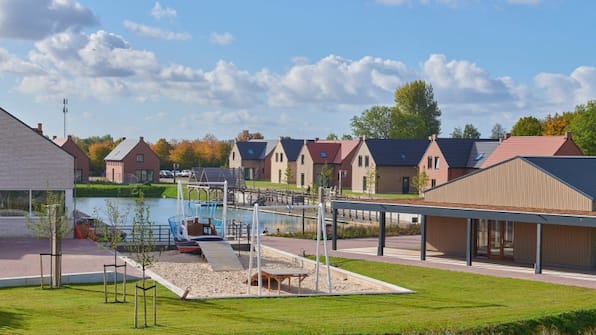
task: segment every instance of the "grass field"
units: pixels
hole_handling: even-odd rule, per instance
[[[341,259],[332,259],[333,263],[343,268],[418,291],[414,294],[322,297],[203,300],[197,301],[182,301],[162,287],[158,286],[158,325],[147,329],[142,333],[161,334],[265,334],[408,333],[480,332],[528,333],[532,330],[539,330],[541,324],[554,325],[563,333],[574,333],[596,323],[596,290],[555,285],[538,282],[501,278],[401,265]],[[133,286],[128,287],[129,296],[126,304],[103,303],[103,285],[79,285],[44,291],[38,287],[0,289],[0,334],[138,334],[138,330],[133,329]]]

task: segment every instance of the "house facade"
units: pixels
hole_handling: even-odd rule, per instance
[[[435,135],[430,137],[430,142],[418,165],[418,169],[425,172],[428,179],[427,188],[433,188],[446,182],[477,170],[498,146],[500,141],[491,139],[472,139],[450,138],[439,138]]]
[[[242,169],[245,180],[271,180],[271,158],[273,150],[278,142],[276,141],[254,140],[249,141],[235,142],[229,156],[229,168]]]
[[[159,175],[160,161],[157,155],[145,141],[141,136],[138,140],[132,139],[125,139],[119,144],[105,157],[106,167],[106,179],[111,182],[120,184],[137,183],[143,183],[147,182],[151,183],[159,181]]]
[[[89,182],[89,159],[85,152],[75,143],[69,134],[67,138],[60,138],[54,137],[53,141],[64,150],[69,153],[74,157],[74,179],[76,183],[85,183]]]
[[[41,123],[33,129],[0,107],[0,162],[0,224],[0,235],[4,237],[24,237],[33,235],[26,227],[26,216],[33,215],[36,209],[45,199],[48,191],[55,192],[64,197],[65,207],[69,217],[74,209],[73,191],[74,187],[74,157],[43,135]]]
[[[486,168],[519,155],[554,156],[574,156],[583,155],[581,149],[577,146],[573,140],[571,131],[561,136],[512,136],[508,133],[505,138],[486,160],[482,163],[481,168]]]
[[[399,139],[364,139],[357,148],[351,161],[352,171],[352,191],[356,192],[371,193],[399,193],[406,194],[418,192],[411,185],[412,180],[418,173],[418,165],[429,143],[429,140]]]
[[[467,218],[435,216],[426,216],[426,245],[428,249],[438,251],[450,256],[465,257],[466,253],[468,220],[471,228],[471,257],[510,261],[528,264],[540,263],[544,265],[596,270],[596,227],[576,219],[570,220],[571,216],[584,216],[588,218],[596,216],[596,167],[596,157],[566,156],[518,156],[426,191],[425,202],[446,204],[458,208],[469,206],[486,209],[481,218]],[[499,220],[494,217],[513,215],[523,218],[525,213],[530,217],[543,216],[551,218],[539,223],[526,222],[522,219],[510,220]],[[537,247],[541,250],[542,259],[538,260]]]
[[[282,139],[281,137],[271,154],[271,176],[270,181],[273,183],[286,183],[291,184],[296,182],[296,160],[305,140],[299,139]]]

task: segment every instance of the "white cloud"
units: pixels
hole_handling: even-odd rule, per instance
[[[542,90],[543,95],[542,100],[551,105],[564,106],[572,102],[574,105],[586,103],[585,102],[596,98],[596,67],[581,66],[575,69],[570,75],[547,73],[540,73],[535,78],[536,87]]]
[[[151,11],[151,15],[156,19],[160,19],[164,17],[174,17],[177,15],[176,10],[175,10],[171,8],[162,8],[159,2],[155,2],[155,3]]]
[[[231,33],[227,32],[223,33],[218,33],[214,32],[210,34],[210,39],[209,37],[210,42],[215,44],[222,45],[227,45],[233,42],[235,38],[234,37]]]
[[[73,0],[2,0],[0,3],[0,38],[24,39],[29,40],[37,40],[59,32],[63,32],[68,30],[77,31],[84,27],[94,26],[98,23],[97,19],[91,11]]]
[[[0,49],[0,77],[3,73],[7,73],[19,75],[41,75],[45,72],[42,66],[36,64],[28,61],[23,60],[14,55],[12,55],[4,49]]]
[[[170,40],[188,40],[193,37],[187,32],[179,33],[168,31],[161,30],[160,28],[152,27],[145,25],[126,20],[123,23],[124,27],[129,31],[137,34],[141,36],[159,39]]]

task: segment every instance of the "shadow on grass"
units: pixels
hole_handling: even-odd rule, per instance
[[[10,311],[0,311],[0,333],[7,331],[9,334],[11,330],[22,329],[24,328],[25,313],[14,312]]]

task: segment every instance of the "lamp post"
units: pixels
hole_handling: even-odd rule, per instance
[[[342,182],[342,177],[343,179],[344,175],[347,175],[347,170],[339,170],[339,192],[340,196],[342,193],[342,189],[343,187]]]

